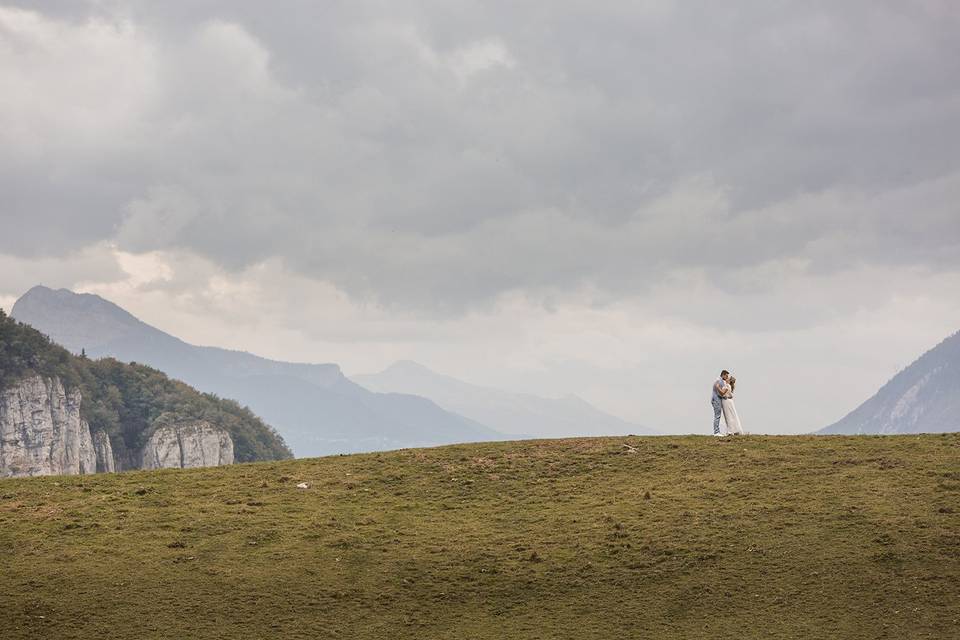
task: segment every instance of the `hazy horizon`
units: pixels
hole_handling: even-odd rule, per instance
[[[818,8],[805,3],[682,4],[673,2],[391,3],[289,3],[284,11],[256,1],[173,2],[0,2],[0,275],[0,307],[9,311],[17,297],[36,284],[102,295],[155,327],[195,344],[238,349],[281,360],[338,363],[348,376],[379,371],[401,359],[474,384],[553,397],[574,393],[612,414],[668,432],[709,432],[709,385],[722,367],[738,373],[738,408],[749,432],[812,432],[844,416],[920,355],[960,328],[960,9],[947,2],[853,2]]]

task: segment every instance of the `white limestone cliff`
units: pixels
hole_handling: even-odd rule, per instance
[[[81,394],[76,390],[66,391],[59,379],[34,376],[0,391],[0,476],[29,476],[94,473],[97,469],[97,452],[87,422],[80,417]]]
[[[205,421],[201,421],[174,425],[168,425],[157,428],[143,447],[141,458],[141,468],[146,469],[171,468],[191,468],[232,464],[234,460],[233,442],[228,432]]]
[[[96,455],[96,472],[116,472],[116,463],[109,436],[104,432],[100,431],[93,434],[93,444]]]
[[[82,399],[79,390],[66,390],[59,379],[34,376],[0,390],[0,477],[88,474],[98,472],[112,472],[122,469],[107,433],[101,432],[92,433],[80,410]],[[170,468],[187,468],[233,464],[234,448],[232,439],[227,431],[208,422],[199,421],[157,427],[141,450],[123,454],[123,468],[136,467],[147,469]]]

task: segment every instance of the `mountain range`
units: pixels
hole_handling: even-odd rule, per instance
[[[874,395],[842,419],[818,432],[822,434],[871,434],[928,433],[960,431],[960,331],[944,340],[894,377]]]
[[[409,361],[399,361],[378,374],[352,376],[353,380],[367,388],[378,391],[416,394],[430,398],[443,408],[471,418],[500,432],[514,436],[560,437],[614,435],[654,435],[654,431],[647,427],[628,422],[598,409],[574,394],[555,399],[506,391],[475,385],[437,373],[422,365]]]
[[[36,328],[75,354],[84,353],[91,358],[110,357],[149,365],[202,391],[238,400],[275,427],[298,457],[520,437],[553,437],[655,433],[648,428],[605,413],[574,395],[554,399],[478,386],[440,374],[412,361],[401,361],[378,373],[347,378],[336,364],[291,363],[267,359],[245,352],[193,345],[151,326],[99,296],[37,286],[15,303],[11,316]],[[843,419],[816,432],[823,434],[885,434],[960,431],[960,336],[957,332],[923,355]]]
[[[122,361],[149,365],[202,391],[237,400],[275,427],[298,457],[501,439],[501,433],[472,420],[443,409],[427,398],[407,394],[371,392],[346,378],[336,364],[299,364],[267,359],[245,352],[193,345],[144,323],[125,310],[99,296],[37,286],[22,296],[14,305],[10,316],[39,330],[75,354],[85,353],[90,358],[112,357]]]

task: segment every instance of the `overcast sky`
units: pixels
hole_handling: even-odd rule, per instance
[[[339,363],[348,374],[377,371],[398,359],[411,359],[468,381],[551,395],[573,392],[616,414],[668,431],[709,431],[709,386],[721,367],[733,369],[740,379],[738,406],[747,430],[777,433],[815,430],[841,417],[917,356],[960,327],[960,9],[953,0],[809,2],[508,1],[302,1],[219,0],[164,2],[62,0],[0,4],[0,306],[7,308],[34,283],[99,293],[162,329],[193,342],[243,349],[275,358]]]

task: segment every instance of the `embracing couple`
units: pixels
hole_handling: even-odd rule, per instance
[[[727,435],[744,435],[733,399],[736,380],[727,370],[723,370],[719,378],[713,384],[711,404],[714,410],[713,435],[720,437]],[[725,423],[725,432],[721,432],[720,426],[721,414]]]

